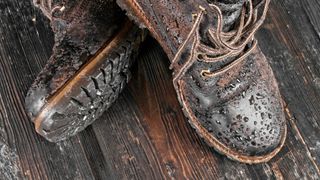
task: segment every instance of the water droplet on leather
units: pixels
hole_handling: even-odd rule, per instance
[[[244,139],[242,137],[238,135],[239,136],[235,136],[236,140],[241,141]]]
[[[273,133],[273,129],[272,128],[269,132],[271,135]]]
[[[263,99],[264,97],[265,96],[260,93],[257,93],[256,95],[256,99]]]
[[[250,105],[253,105],[255,103],[254,96],[252,95],[249,100]]]
[[[249,120],[249,118],[247,117],[245,117],[243,118],[245,122],[248,122]]]
[[[222,107],[219,111],[219,113],[225,115],[226,114],[226,110],[223,108]]]
[[[242,93],[242,98],[244,98],[246,94],[246,92],[244,90]]]

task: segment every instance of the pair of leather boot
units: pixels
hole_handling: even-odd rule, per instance
[[[26,108],[31,119],[34,123],[37,132],[50,141],[54,142],[65,139],[79,132],[89,125],[96,119],[114,102],[130,77],[129,69],[138,51],[139,45],[143,40],[147,31],[159,42],[171,61],[171,68],[173,72],[173,84],[183,111],[190,124],[205,141],[219,152],[234,160],[246,163],[255,163],[266,162],[276,155],[284,144],[286,133],[285,118],[281,98],[274,75],[254,36],[266,17],[270,0],[166,0],[162,1],[154,0],[93,0],[89,1],[59,0],[36,0],[34,2],[51,21],[51,25],[55,35],[55,42],[53,53],[44,69],[40,73],[30,89],[26,98]]]

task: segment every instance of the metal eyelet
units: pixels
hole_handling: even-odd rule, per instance
[[[200,73],[202,77],[206,78],[210,77],[213,73],[209,70],[202,70]]]

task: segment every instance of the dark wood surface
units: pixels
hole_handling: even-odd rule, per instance
[[[102,117],[80,134],[68,140],[56,144],[47,142],[35,133],[33,125],[28,119],[24,110],[24,97],[28,88],[50,55],[53,41],[53,35],[49,27],[49,22],[31,4],[30,0],[0,0],[0,179],[140,179],[320,179],[320,30],[320,0],[289,0],[273,1],[268,18],[257,36],[263,51],[266,55],[276,75],[284,101],[287,105],[286,111],[288,128],[288,138],[282,151],[268,163],[256,165],[248,165],[234,162],[219,154],[205,144],[188,124],[182,113],[173,88],[168,59],[159,46],[152,38],[148,38],[136,63],[133,68],[133,79],[117,101]]]

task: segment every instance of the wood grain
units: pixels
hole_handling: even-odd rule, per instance
[[[48,21],[32,6],[30,1],[4,0],[0,2],[0,179],[191,179],[320,179],[320,59],[320,3],[316,0],[293,0],[273,1],[267,21],[257,35],[261,48],[268,58],[278,80],[283,99],[287,106],[286,110],[288,129],[288,138],[282,151],[268,163],[256,165],[246,165],[232,161],[217,153],[199,138],[183,116],[173,88],[168,59],[156,42],[150,36],[141,48],[141,53],[133,69],[133,79],[117,101],[102,117],[80,134],[66,141],[55,144],[46,141],[35,133],[33,125],[28,119],[24,110],[24,97],[28,88],[51,54],[53,36]]]

